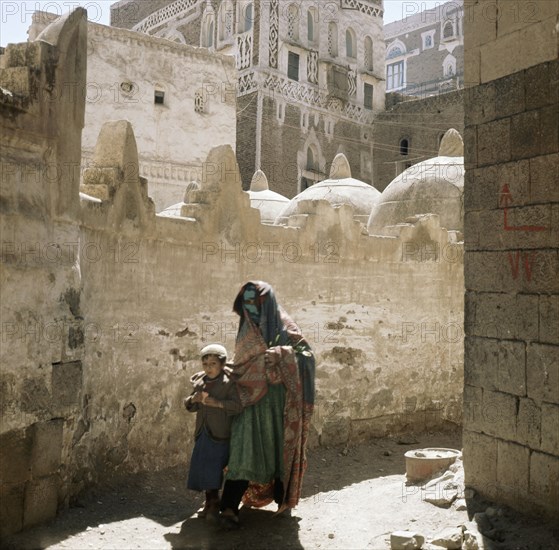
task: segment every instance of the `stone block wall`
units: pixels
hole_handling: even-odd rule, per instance
[[[504,2],[477,2],[466,5],[466,81],[480,84],[465,91],[465,156],[466,170],[465,193],[465,322],[464,459],[467,484],[485,496],[525,511],[559,517],[559,252],[559,72],[557,28],[559,9],[558,2],[538,2],[531,5],[536,11],[527,18],[511,12],[511,4]]]

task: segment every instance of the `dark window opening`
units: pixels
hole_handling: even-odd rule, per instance
[[[288,58],[288,78],[297,81],[299,80],[299,55],[289,51]]]
[[[301,179],[301,183],[300,190],[301,192],[313,185],[314,182],[310,179],[303,177]]]
[[[373,91],[374,89],[372,85],[365,83],[364,86],[364,107],[367,109],[372,110],[373,108]]]
[[[408,139],[402,139],[400,142],[400,154],[405,156],[408,155],[409,149],[409,144]]]
[[[454,36],[454,30],[452,22],[446,22],[443,28],[443,38],[450,38]]]
[[[163,92],[165,91],[155,90],[154,97],[154,103],[157,104],[164,104],[164,102],[165,92]]]

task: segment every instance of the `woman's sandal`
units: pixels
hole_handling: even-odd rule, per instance
[[[291,517],[292,515],[292,508],[288,507],[288,506],[284,504],[280,506],[278,506],[278,510],[273,514],[273,517]]]

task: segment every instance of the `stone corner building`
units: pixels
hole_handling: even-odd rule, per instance
[[[207,47],[223,53],[235,54],[239,73],[237,92],[237,156],[243,182],[246,190],[255,171],[261,168],[267,175],[271,189],[291,198],[310,185],[325,178],[330,164],[337,153],[345,153],[357,178],[373,184],[371,124],[375,113],[384,109],[384,47],[382,26],[383,4],[377,0],[345,0],[321,4],[308,0],[297,2],[248,0],[163,0],[148,3],[123,0],[111,6],[111,24],[179,42]]]
[[[559,2],[551,1],[533,2],[531,17],[515,16],[508,1],[471,2],[465,3],[465,80],[475,84],[465,90],[465,284],[464,459],[466,483],[484,496],[524,511],[559,518],[559,259],[558,255],[559,195],[559,75],[558,44]]]

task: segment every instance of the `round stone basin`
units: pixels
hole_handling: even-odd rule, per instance
[[[407,451],[405,454],[406,464],[406,476],[409,481],[418,481],[430,478],[437,472],[446,470],[460,455],[460,451],[454,449],[440,448],[426,448]]]

